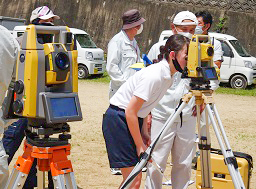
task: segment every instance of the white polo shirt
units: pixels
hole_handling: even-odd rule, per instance
[[[118,90],[110,100],[110,104],[117,106],[125,110],[127,107],[132,97],[133,96],[137,96],[145,101],[138,113],[137,116],[141,118],[145,118],[156,105],[166,92],[168,88],[170,88],[173,82],[170,73],[170,68],[168,62],[164,59],[156,64],[151,65],[137,72],[124,83]]]
[[[154,59],[158,59],[158,55],[160,54],[160,46],[165,46],[165,45],[167,41],[167,39],[162,41],[161,41],[154,44],[149,51],[147,57],[148,55],[148,57],[152,62]]]

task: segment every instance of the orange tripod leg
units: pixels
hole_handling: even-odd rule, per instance
[[[30,171],[32,165],[34,160],[34,157],[31,156],[32,150],[31,146],[30,145],[26,145],[26,142],[24,145],[24,151],[23,155],[18,157],[18,159],[15,164],[11,175],[8,180],[7,184],[5,187],[5,189],[9,189],[22,188]]]
[[[70,153],[70,144],[66,146],[65,147],[64,145],[62,149],[53,149],[53,157],[52,157],[50,165],[53,179],[54,185],[54,186],[65,189],[64,188],[66,187],[63,184],[65,179],[65,181],[66,185],[68,189],[76,189],[77,187],[75,180],[75,179],[72,166],[71,161],[67,159],[67,155],[71,154]]]

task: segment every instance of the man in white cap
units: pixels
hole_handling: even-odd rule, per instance
[[[0,189],[4,188],[5,185],[8,179],[9,172],[8,171],[8,160],[7,162],[8,157],[3,146],[1,134],[4,132],[4,127],[6,127],[11,123],[8,123],[8,120],[4,120],[2,117],[3,113],[1,108],[5,95],[6,92],[10,83],[13,70],[17,57],[18,53],[18,48],[19,46],[17,42],[8,30],[2,26],[0,26]]]
[[[22,118],[17,121],[13,123],[9,126],[7,130],[5,130],[3,138],[3,145],[5,149],[7,154],[9,155],[8,159],[8,163],[10,163],[15,153],[18,149],[25,135],[24,132],[27,126],[27,120],[26,118]],[[30,19],[30,23],[33,24],[37,25],[54,26],[54,23],[53,23],[55,19],[60,19],[60,17],[54,14],[53,13],[47,6],[41,6],[32,11],[32,13]],[[36,169],[36,162],[35,160],[28,176],[26,181],[23,187],[23,189],[32,189],[37,186]],[[50,34],[38,34],[37,39],[39,43],[53,42],[52,41],[52,35]],[[53,188],[51,179],[49,179],[48,189],[49,188]],[[22,40],[23,36],[21,36],[17,38],[17,39],[20,44]]]
[[[192,116],[192,107],[194,106],[194,102],[190,101],[188,105],[183,109],[182,113],[168,130],[166,136],[164,136],[163,140],[159,141],[153,151],[152,158],[161,168],[164,172],[170,152],[172,157],[172,167],[171,180],[173,189],[184,189],[188,187],[190,180],[192,160],[195,154],[196,147],[195,142],[196,137],[195,133],[196,121],[196,117]],[[151,111],[152,118],[151,127],[151,141],[155,139],[164,125],[166,121],[174,112],[184,94],[188,93],[190,88],[188,79],[181,79],[181,74],[182,70],[176,69],[180,72],[176,72],[173,76],[174,80],[172,86],[167,91],[163,98],[159,102],[157,106]],[[192,13],[188,11],[182,11],[175,16],[171,26],[173,34],[180,34],[185,36],[191,38],[195,31],[198,22],[196,16]],[[152,164],[148,164],[147,174],[145,186],[146,189],[162,189],[162,184],[163,174],[158,171]],[[160,46],[165,45],[166,41],[162,41],[153,45],[149,52],[148,56],[151,61],[158,58],[160,51]],[[179,66],[178,61],[176,66]]]
[[[172,23],[171,24],[171,29],[173,34],[180,34],[185,36],[191,39],[194,33],[195,33],[195,29],[198,24],[198,21],[196,17],[192,12],[186,11],[181,11],[183,12],[179,12],[174,18]],[[157,59],[159,54],[160,54],[160,46],[164,46],[167,40],[166,38],[166,40],[159,42],[153,45],[150,50],[148,54],[148,58],[152,61],[155,59]]]
[[[143,24],[146,20],[140,16],[139,10],[133,9],[124,13],[122,17],[123,24],[122,30],[111,39],[108,45],[107,62],[106,70],[111,78],[110,84],[109,95],[109,100],[124,82],[137,71],[133,70],[135,69],[130,68],[131,65],[142,61],[140,57],[140,50],[138,46],[136,39],[135,41],[135,36],[141,33],[143,29]]]

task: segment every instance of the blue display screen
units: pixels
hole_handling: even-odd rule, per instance
[[[205,71],[206,77],[209,79],[213,79],[217,77],[215,76],[212,69],[206,69]]]
[[[71,97],[67,98],[50,98],[50,101],[52,109],[53,116],[54,118],[67,117],[74,116],[78,116],[77,108],[76,105],[75,98]]]

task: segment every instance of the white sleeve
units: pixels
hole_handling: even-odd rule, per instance
[[[119,65],[121,61],[121,54],[120,49],[116,41],[110,41],[108,45],[107,62],[106,69],[112,81],[118,82],[119,86],[121,86],[125,81],[123,74],[119,67]]]
[[[214,52],[213,61],[223,61],[223,54],[222,47],[220,41],[219,41],[215,39],[214,40]]]
[[[161,41],[153,45],[150,50],[148,54],[148,58],[153,62],[154,59],[158,59],[158,55],[160,54],[160,47],[165,45],[167,40],[163,40],[165,41]]]
[[[0,105],[1,107],[7,90],[11,80],[12,76],[13,69],[17,59],[18,52],[19,46],[17,41],[5,27],[0,26]],[[0,110],[0,127],[3,127],[8,126],[9,121],[7,120],[3,120],[2,117],[2,110]]]
[[[157,51],[157,44],[154,44],[149,51],[147,56],[152,63],[154,59],[158,59],[158,55],[156,51]]]

